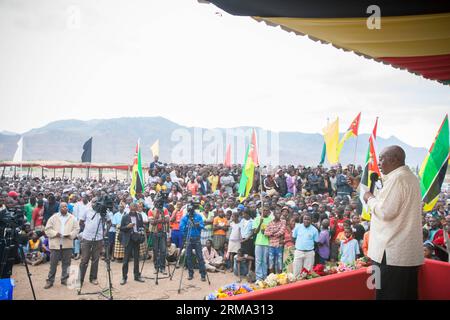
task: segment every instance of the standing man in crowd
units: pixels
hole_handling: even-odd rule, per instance
[[[149,210],[148,215],[150,226],[150,232],[152,237],[153,251],[155,273],[159,272],[166,276],[167,273],[165,267],[166,263],[167,245],[167,236],[169,232],[169,223],[170,217],[169,213],[167,209],[162,207],[162,203],[160,207],[158,207],[159,205],[152,210]]]
[[[120,283],[121,285],[125,285],[127,281],[128,273],[128,265],[131,255],[133,255],[134,263],[134,277],[135,281],[140,282],[145,282],[140,275],[139,264],[140,235],[139,231],[144,229],[144,224],[142,216],[143,215],[137,214],[137,204],[131,202],[130,207],[130,212],[124,215],[121,222],[120,231],[120,241],[125,249],[125,254],[123,262],[122,271],[122,279]]]
[[[67,285],[67,281],[69,277],[68,269],[70,268],[73,245],[73,240],[77,237],[79,230],[79,225],[74,216],[68,213],[67,203],[63,202],[59,206],[59,212],[51,216],[47,222],[45,229],[45,232],[49,239],[49,244],[51,252],[50,259],[50,269],[45,287],[43,289],[48,289],[52,287],[54,283],[59,261],[61,260],[62,264],[62,268],[61,285]]]
[[[337,195],[340,196],[350,196],[353,191],[352,187],[348,184],[348,176],[349,178],[348,168],[344,166],[342,173],[337,175],[336,180]]]
[[[205,263],[203,258],[201,242],[200,241],[201,231],[204,227],[203,219],[200,214],[199,214],[193,210],[187,213],[181,220],[180,225],[180,229],[183,233],[184,241],[187,241],[186,248],[186,263],[189,273],[188,280],[192,280],[194,276],[193,263],[193,255],[192,250],[195,250],[195,254],[198,262],[201,276],[201,281],[206,281],[206,270]],[[190,225],[190,232],[188,235],[189,227]]]
[[[161,168],[164,166],[162,162],[159,161],[159,156],[157,155],[154,156],[154,161],[150,163],[149,168],[149,170],[153,170]]]
[[[105,234],[101,213],[96,211],[100,208],[96,208],[97,198],[93,198],[89,210],[84,210],[79,217],[80,226],[84,231],[80,234],[81,240],[81,257],[79,278],[81,288],[83,285],[85,276],[90,259],[91,263],[89,282],[95,285],[98,285],[97,275],[98,277],[98,266],[103,245],[103,241]],[[105,215],[108,227],[110,224],[110,216]]]
[[[418,299],[418,268],[424,261],[423,251],[421,217],[422,211],[420,186],[418,179],[405,164],[406,154],[400,146],[391,146],[384,149],[379,156],[379,164],[383,177],[383,188],[374,194],[366,192],[363,197],[371,212],[371,229],[368,255],[379,269],[380,273],[381,284],[377,284],[376,296],[377,300]]]
[[[269,246],[270,244],[269,237],[265,235],[265,231],[267,227],[273,218],[268,215],[270,215],[270,211],[269,207],[264,207],[263,210],[262,216],[258,216],[253,223],[254,234],[256,235],[255,248],[255,266],[256,280],[264,280],[267,276],[268,264]]]
[[[293,231],[292,235],[295,240],[295,247],[293,267],[294,271],[294,276],[298,277],[303,269],[304,268],[309,271],[313,268],[315,256],[315,243],[319,242],[319,234],[317,229],[311,223],[311,217],[308,213],[303,216],[303,223],[297,225]]]

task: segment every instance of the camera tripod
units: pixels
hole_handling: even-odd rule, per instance
[[[5,228],[3,235],[3,241],[0,241],[0,248],[3,244],[2,254],[0,258],[0,278],[9,278],[12,273],[12,262],[11,264],[11,268],[5,272],[5,268],[9,268],[8,264],[9,256],[15,246],[13,243],[13,229],[9,228]],[[25,265],[27,275],[32,292],[33,300],[37,300],[36,297],[31,277],[32,274],[29,270],[28,264],[23,248],[23,247],[20,243],[17,247],[20,256],[22,260]],[[8,233],[8,238],[6,237]]]
[[[103,246],[105,253],[105,258],[106,268],[108,276],[108,288],[102,290],[102,291],[87,293],[82,293],[82,289],[84,280],[84,278],[82,282],[80,278],[80,287],[78,290],[78,295],[100,295],[104,297],[109,300],[113,300],[113,295],[112,290],[113,290],[111,278],[110,251],[109,253],[110,248],[108,236],[105,231],[105,227],[107,224],[106,218],[106,214],[104,215],[100,214],[101,217],[98,223],[96,233],[94,239],[96,239],[101,225],[102,225],[103,237]],[[97,214],[96,212],[91,220],[93,220]],[[109,292],[109,295],[106,294]]]
[[[162,257],[162,255],[159,249],[159,242],[157,250],[154,250],[155,254],[153,258],[156,263],[156,276],[154,277],[146,277],[142,276],[143,269],[148,256],[149,248],[147,240],[147,236],[145,233],[145,240],[147,244],[146,252],[144,258],[142,266],[140,271],[141,275],[142,278],[151,280],[155,280],[155,284],[158,285],[160,279],[165,279],[170,278],[170,280],[172,280],[171,275],[170,266],[166,258],[167,257]],[[164,264],[168,271],[169,275],[160,277],[159,275],[160,273],[160,268],[161,260],[159,259],[164,259],[165,263]],[[167,237],[165,232],[161,233],[160,238],[164,238],[163,239],[159,239],[159,241],[167,241]]]
[[[183,245],[181,249],[180,254],[177,261],[177,266],[179,265],[181,258],[181,254],[185,249],[184,263],[183,261],[182,271],[179,284],[178,293],[180,295],[181,291],[183,276],[187,261],[188,253],[187,249],[190,248],[191,242],[191,231],[194,224],[193,222],[193,218],[190,217],[188,220],[189,221],[186,239],[183,241]],[[211,284],[210,281],[208,273],[205,266],[205,272],[207,280],[209,285]],[[172,280],[173,276],[175,273],[176,268],[175,268],[172,274],[170,279]],[[201,252],[200,255],[202,254]]]

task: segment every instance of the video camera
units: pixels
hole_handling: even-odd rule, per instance
[[[112,197],[108,195],[104,195],[98,199],[93,208],[95,212],[99,212],[102,217],[105,217],[108,211],[113,211],[114,203],[114,201]]]
[[[10,207],[1,211],[0,212],[0,229],[9,228],[14,229],[18,228],[22,228],[25,224],[25,218],[24,213],[22,207],[18,206],[13,206],[15,207]],[[2,236],[0,233],[0,237]]]
[[[195,198],[191,200],[187,207],[187,211],[190,216],[192,217],[194,214],[196,209],[197,210],[198,210],[200,206],[200,200]]]
[[[154,199],[154,206],[159,210],[163,210],[164,204],[168,202],[168,193],[163,191],[160,191],[156,196]]]
[[[19,245],[26,245],[28,238],[26,234],[24,234],[23,230],[25,226],[25,220],[22,208],[19,206],[15,206],[0,211],[0,278],[9,278],[12,273],[12,268],[18,254],[17,249]]]

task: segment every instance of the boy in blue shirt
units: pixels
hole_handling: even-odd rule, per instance
[[[355,262],[357,258],[360,253],[359,246],[359,244],[357,240],[353,238],[353,233],[351,228],[347,226],[344,230],[345,235],[346,239],[341,241],[340,248],[340,261],[345,263],[346,264],[350,264]]]

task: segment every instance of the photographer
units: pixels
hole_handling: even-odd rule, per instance
[[[155,201],[155,210],[148,210],[148,215],[150,226],[150,230],[152,238],[155,273],[159,272],[165,275],[167,274],[165,268],[165,259],[167,251],[167,236],[169,229],[169,222],[170,216],[168,210],[162,206],[164,199],[160,198]]]
[[[111,224],[110,217],[103,213],[103,204],[96,198],[91,200],[91,205],[88,210],[82,211],[79,217],[80,226],[84,231],[80,234],[81,240],[81,257],[79,279],[82,286],[89,262],[91,259],[91,264],[89,281],[94,285],[98,285],[97,277],[98,273],[98,267],[100,255],[102,251],[102,242],[106,231],[103,228],[103,218],[106,219],[108,226]]]
[[[192,280],[194,275],[193,265],[192,260],[192,250],[195,250],[196,257],[199,264],[200,271],[201,277],[201,281],[206,281],[206,270],[205,265],[202,254],[202,249],[200,241],[201,230],[205,227],[201,215],[195,212],[195,205],[191,204],[188,207],[188,214],[184,216],[181,220],[180,225],[180,229],[183,233],[184,238],[187,242],[186,249],[186,262],[189,274],[188,280]],[[189,225],[191,227],[189,235]]]
[[[122,273],[123,276],[120,284],[125,285],[127,281],[128,269],[128,265],[131,254],[133,255],[134,263],[134,279],[138,282],[145,282],[140,275],[139,266],[139,251],[140,243],[145,241],[143,233],[144,227],[142,216],[137,213],[137,205],[134,203],[130,203],[130,212],[124,215],[121,222],[119,240],[125,248],[125,254],[123,262]]]

